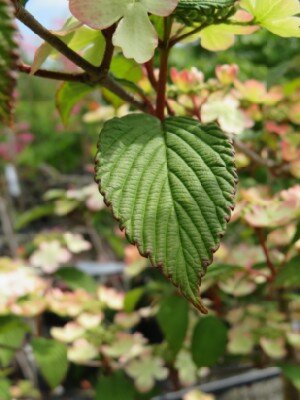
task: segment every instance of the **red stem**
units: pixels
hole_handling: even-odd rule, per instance
[[[266,239],[263,232],[261,228],[257,228],[254,230],[256,230],[259,241],[263,251],[265,255],[267,265],[271,272],[271,276],[272,280],[276,277],[276,270],[270,258],[269,250],[266,244]]]
[[[164,21],[164,38],[163,45],[161,49],[160,69],[160,73],[157,88],[157,104],[156,113],[158,118],[163,121],[165,116],[166,94],[166,88],[168,76],[168,67],[169,45],[169,41],[172,23],[171,19],[167,18]]]

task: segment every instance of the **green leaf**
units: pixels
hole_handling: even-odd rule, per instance
[[[132,114],[122,118],[116,118],[107,122],[100,135],[99,150],[96,159],[96,177],[107,204],[111,204],[115,216],[120,222],[121,228],[125,228],[129,242],[136,244],[141,254],[148,257],[153,265],[159,268],[195,307],[206,312],[201,302],[199,287],[207,267],[212,261],[212,254],[219,246],[221,237],[224,233],[233,208],[236,177],[231,143],[216,125],[201,126],[199,122],[190,118],[178,117],[168,118],[162,123],[155,117],[143,114]]]
[[[42,375],[52,389],[56,388],[63,380],[67,373],[68,368],[67,353],[67,349],[65,345],[61,343],[57,342],[53,340],[42,338],[34,338],[32,341],[33,353]]]
[[[75,105],[96,88],[80,83],[76,82],[66,82],[61,85],[56,94],[56,106],[60,114],[62,120],[65,125],[68,125],[71,113]]]
[[[300,256],[297,256],[293,258],[280,269],[276,278],[276,285],[280,287],[290,288],[293,287],[299,287],[300,285]]]
[[[97,285],[94,279],[90,276],[74,267],[63,267],[58,270],[55,275],[61,280],[68,285],[68,287],[74,290],[79,289],[81,288],[86,290],[88,292],[93,293],[96,291]]]
[[[220,7],[222,8],[231,6],[234,4],[235,0],[180,0],[177,9],[188,9],[186,10],[192,9],[196,9],[200,11],[201,9],[211,7]]]
[[[53,214],[54,210],[54,205],[52,204],[42,204],[44,205],[37,206],[29,210],[22,213],[22,214],[18,215],[15,224],[15,230],[19,230],[24,228],[33,222],[42,218]]]
[[[158,312],[157,317],[160,327],[163,332],[167,341],[175,356],[181,348],[186,335],[187,330],[188,326],[188,315],[189,309],[188,304],[186,300],[177,296],[164,297],[160,303],[160,308]],[[176,314],[174,317],[174,311]]]
[[[17,66],[17,45],[15,37],[16,29],[14,23],[14,17],[12,8],[9,0],[0,0],[0,121],[7,125],[9,122],[11,117],[12,105],[12,96],[15,85],[15,73]]]
[[[188,25],[192,25],[195,23],[202,23],[211,24],[215,22],[225,21],[229,16],[231,16],[234,10],[234,4],[235,0],[180,0],[177,7],[175,12],[175,16],[184,23]]]
[[[127,292],[125,296],[124,303],[124,311],[128,313],[133,312],[138,302],[144,293],[144,289],[142,288],[136,288]]]
[[[218,318],[214,316],[208,316],[200,319],[195,328],[192,340],[192,345],[191,350],[193,357],[194,361],[198,367],[208,366],[212,366],[217,363],[220,357],[225,353],[227,342],[227,329],[224,323]]]
[[[280,366],[283,374],[286,378],[288,378],[297,389],[300,390],[300,367],[299,365],[285,364],[287,365],[282,365]]]
[[[0,317],[0,365],[5,367],[9,365],[15,354],[17,350],[21,347],[24,340],[25,335],[29,329],[27,325],[20,319],[16,317],[6,316],[4,317]]]
[[[10,400],[12,398],[10,394],[10,384],[9,380],[5,379],[0,379],[0,400]]]
[[[239,5],[254,16],[255,22],[268,30],[274,34],[284,37],[300,37],[300,18],[296,16],[300,13],[300,4],[298,0],[242,0]]]
[[[99,380],[96,390],[96,400],[135,400],[135,391],[133,385],[129,382],[121,371],[117,371],[114,375],[106,376],[102,376]]]

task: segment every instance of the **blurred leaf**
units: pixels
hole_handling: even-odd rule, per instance
[[[90,293],[95,293],[96,289],[97,289],[97,285],[95,281],[92,277],[85,273],[74,267],[63,267],[58,270],[55,275],[58,278],[68,285],[68,287],[74,290],[79,289],[84,289]]]
[[[6,316],[0,318],[0,365],[5,367],[9,364],[17,350],[21,347],[24,340],[25,336],[29,329],[27,325],[20,319],[16,317]]]
[[[224,323],[218,317],[212,316],[207,316],[200,319],[195,328],[192,340],[192,345],[191,349],[193,356],[195,362],[198,367],[208,366],[212,366],[217,363],[221,356],[225,353],[227,341],[227,329]]]
[[[284,365],[280,365],[283,375],[292,382],[295,387],[299,390],[300,390],[300,366],[298,365],[286,364]]]
[[[92,92],[95,88],[81,83],[75,82],[66,82],[61,85],[56,94],[56,106],[60,114],[62,121],[66,126],[69,122],[70,116],[73,109],[76,104],[80,101],[87,95]]]
[[[188,303],[185,299],[178,296],[171,296],[162,298],[157,316],[158,321],[161,329],[164,334],[165,338],[171,349],[174,353],[175,356],[181,348],[185,338],[188,326],[188,317],[189,307]]]
[[[54,210],[54,205],[52,204],[47,204],[45,205],[37,206],[29,210],[24,212],[16,218],[15,227],[16,230],[20,230],[24,228],[30,224],[31,223],[37,220],[50,215],[53,214]]]
[[[11,400],[10,389],[10,381],[6,379],[1,378],[0,381],[0,400]]]
[[[142,288],[136,288],[127,292],[125,296],[124,303],[124,311],[128,313],[133,312],[138,302],[142,296],[144,292],[144,289]]]
[[[276,281],[276,285],[280,287],[300,287],[300,256],[296,256],[287,263],[282,267],[280,269],[277,276]]]
[[[15,72],[17,65],[17,44],[15,38],[16,31],[14,23],[14,17],[11,4],[9,0],[0,0],[0,94],[1,92],[0,101],[0,121],[7,125],[10,120],[12,108],[12,95],[14,91],[15,81]]]
[[[63,344],[53,340],[42,338],[34,338],[32,341],[33,353],[42,375],[52,389],[56,388],[63,380],[67,373],[68,368],[67,353],[67,347]]]
[[[99,379],[96,390],[96,400],[135,400],[135,391],[133,386],[121,371],[118,371],[112,375],[108,376],[103,376]]]

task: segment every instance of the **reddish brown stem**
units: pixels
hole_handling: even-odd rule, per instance
[[[157,80],[155,76],[154,71],[153,59],[150,60],[144,64],[145,69],[147,74],[148,79],[151,84],[151,85],[156,92],[157,88]]]
[[[263,230],[260,228],[256,228],[255,230],[257,234],[259,241],[260,244],[265,256],[267,265],[270,270],[272,281],[276,276],[276,269],[273,264],[270,258],[269,250],[266,244],[266,239]]]
[[[159,80],[157,87],[157,104],[156,113],[158,118],[163,121],[165,116],[166,96],[166,89],[168,74],[168,68],[169,46],[169,41],[172,23],[172,20],[169,18],[165,18],[164,23],[164,36],[163,45],[161,49],[160,68]]]

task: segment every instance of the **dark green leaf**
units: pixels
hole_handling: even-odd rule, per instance
[[[191,350],[193,357],[194,361],[198,367],[211,366],[217,363],[221,356],[225,353],[227,342],[227,329],[225,325],[218,317],[212,316],[208,316],[200,319],[195,328],[192,340],[192,345]]]
[[[102,376],[99,380],[96,390],[96,400],[135,400],[135,392],[133,384],[129,381],[126,378],[122,372],[118,371],[113,375],[107,376]]]
[[[66,284],[67,284],[69,288],[73,289],[73,290],[82,288],[91,293],[93,293],[96,291],[97,285],[95,281],[92,277],[76,268],[72,267],[63,267],[58,270],[55,275]]]
[[[170,296],[162,299],[160,303],[160,308],[158,312],[157,317],[160,327],[163,332],[168,343],[175,356],[181,348],[186,335],[187,330],[188,326],[188,315],[189,309],[188,304],[186,300],[180,297],[176,296]]]
[[[42,375],[51,388],[53,389],[59,385],[63,380],[67,373],[68,368],[67,353],[67,349],[65,345],[54,340],[47,339],[43,338],[34,338],[32,341],[33,353]]]
[[[280,287],[300,287],[300,256],[296,256],[287,263],[280,269],[276,279],[276,285]]]
[[[137,244],[140,253],[148,257],[153,265],[159,267],[162,271],[182,293],[190,301],[199,309],[205,311],[200,298],[199,285],[207,267],[212,261],[212,254],[219,246],[221,237],[224,233],[233,208],[236,177],[231,143],[216,125],[203,126],[192,118],[176,117],[166,119],[163,124],[155,117],[143,114],[133,114],[122,118],[108,121],[101,132],[97,157],[96,178],[101,184],[100,190],[104,195],[107,204],[111,204],[115,216],[120,222],[121,227],[126,229],[127,236],[130,242]]]

